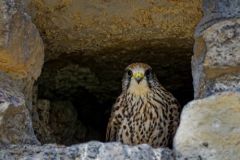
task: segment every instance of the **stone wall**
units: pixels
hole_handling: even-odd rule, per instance
[[[38,98],[49,101],[49,109],[54,108],[53,105],[60,101],[70,103],[75,107],[75,111],[78,112],[78,121],[72,122],[77,130],[82,130],[81,135],[85,138],[76,138],[75,133],[70,132],[68,136],[73,139],[64,141],[65,138],[59,137],[56,139],[62,139],[61,144],[69,144],[69,141],[74,142],[95,139],[104,141],[106,125],[112,105],[121,91],[121,81],[124,69],[128,65],[133,62],[144,62],[150,64],[154,69],[158,76],[161,83],[177,97],[182,105],[193,99],[192,86],[191,67],[190,63],[194,41],[193,37],[194,29],[202,16],[200,0],[182,1],[151,1],[147,0],[125,1],[120,2],[100,0],[88,1],[75,0],[71,1],[53,0],[28,0],[25,4],[28,13],[38,28],[45,44],[45,62],[42,73],[38,81]],[[68,112],[68,106],[61,107],[64,112]],[[53,111],[50,117],[59,115]],[[94,133],[89,138],[85,133]],[[47,137],[42,133],[37,133],[41,137]],[[70,120],[65,115],[65,121]],[[62,133],[61,128],[57,132]],[[73,115],[69,117],[75,117],[74,113]]]
[[[185,106],[181,115],[181,122],[174,140],[174,149],[182,154],[185,158],[197,158],[210,160],[227,159],[236,160],[240,159],[239,148],[240,146],[238,142],[240,126],[239,125],[240,97],[239,98],[240,84],[240,32],[239,17],[240,15],[239,0],[227,1],[222,0],[210,1],[205,0],[203,3],[204,16],[197,28],[195,32],[195,39],[194,54],[192,58],[192,69],[194,84],[194,92],[195,100]]]
[[[78,0],[28,0],[26,4],[29,13],[32,17],[34,22],[38,27],[46,43],[46,47],[47,51],[46,55],[46,59],[51,59],[55,58],[60,54],[80,54],[82,50],[86,54],[95,54],[101,50],[105,49],[105,51],[111,49],[121,48],[126,51],[129,50],[137,50],[138,48],[150,46],[152,47],[157,46],[160,48],[192,48],[193,40],[192,36],[195,26],[199,21],[202,15],[201,10],[201,0],[168,0],[160,1],[138,0],[131,1],[125,0],[121,1],[107,0],[96,0],[92,1]]]
[[[54,145],[33,146],[27,145],[21,145],[1,146],[0,159],[10,159],[8,160],[17,159],[52,159],[57,160],[61,159],[86,160],[92,160],[96,159],[105,160],[111,160],[116,159],[123,160],[127,159],[136,160],[142,159],[147,160],[174,160],[172,151],[168,149],[154,149],[149,146],[145,144],[137,146],[131,146],[123,145],[119,143],[108,143],[92,142],[76,145],[69,147]]]
[[[11,1],[3,0],[0,4],[0,29],[1,33],[0,42],[0,159],[113,159],[157,159],[164,160],[203,159],[212,160],[227,159],[236,160],[240,159],[239,150],[239,142],[240,78],[239,16],[238,0],[227,1],[223,0],[201,1],[169,0],[158,2],[145,0],[141,1],[126,1],[120,2],[109,0],[84,1],[70,0],[61,1],[31,0],[24,1],[15,0]],[[44,144],[45,143],[62,143],[69,145],[96,138],[99,134],[95,131],[96,127],[90,128],[81,121],[77,117],[97,117],[96,122],[103,117],[91,112],[99,113],[103,110],[102,105],[108,95],[115,96],[119,88],[112,89],[120,83],[121,71],[128,62],[139,60],[145,60],[155,67],[162,81],[168,80],[167,88],[177,90],[191,86],[186,84],[192,80],[187,77],[187,66],[190,61],[191,51],[193,44],[192,33],[201,16],[201,3],[203,3],[204,17],[200,22],[195,32],[194,54],[192,58],[192,70],[195,99],[184,107],[181,117],[181,122],[174,140],[173,150],[165,148],[154,149],[147,145],[129,146],[118,143],[108,143],[92,142],[65,147],[60,145]],[[41,72],[44,61],[44,52],[46,56],[44,70],[39,82],[35,83]],[[76,114],[78,108],[85,110],[87,114]],[[182,92],[175,92],[180,95],[190,90],[186,89]],[[107,75],[116,75],[115,79]],[[81,105],[76,109],[75,104]],[[46,101],[38,98],[46,98]],[[90,105],[84,105],[91,101]],[[90,135],[89,131],[96,135]],[[88,106],[98,106],[92,108]]]
[[[4,1],[6,0],[0,2],[0,30],[1,34],[0,39],[0,76],[1,80],[0,85],[0,106],[1,110],[0,117],[0,142],[6,144],[14,143],[19,144],[25,143],[32,144],[39,144],[32,127],[31,113],[32,109],[32,91],[34,82],[40,75],[44,59],[44,50],[43,43],[38,31],[35,26],[31,21],[31,17],[26,14],[23,9],[23,6],[20,1]]]

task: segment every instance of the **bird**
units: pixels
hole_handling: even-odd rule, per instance
[[[114,142],[120,142],[124,144],[130,145],[147,144],[155,148],[160,147],[169,147],[169,145],[172,145],[172,140],[178,127],[180,119],[180,105],[176,98],[160,84],[157,78],[152,69],[152,67],[147,64],[143,63],[133,63],[126,67],[122,81],[122,92],[116,101],[112,108],[111,114],[107,125],[106,136],[106,141]]]

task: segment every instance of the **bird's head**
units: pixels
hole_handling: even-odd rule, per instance
[[[151,89],[156,84],[157,80],[155,76],[152,71],[152,69],[148,64],[142,63],[135,63],[131,64],[127,67],[126,67],[124,76],[122,82],[122,87],[123,91],[127,91],[136,95],[143,95],[148,93]]]

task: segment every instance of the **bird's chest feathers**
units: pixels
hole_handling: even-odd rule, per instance
[[[139,141],[146,143],[148,143],[151,138],[151,136],[155,136],[159,134],[159,130],[160,120],[159,116],[162,111],[161,108],[156,105],[153,101],[153,92],[149,92],[146,96],[137,96],[133,94],[129,94],[125,97],[127,97],[126,101],[128,102],[124,110],[124,119],[123,119],[121,128],[119,133],[124,133],[127,130],[129,134],[132,139],[126,136],[123,136],[123,141],[126,142],[139,143]],[[124,128],[125,125],[126,130]]]
[[[146,137],[147,140],[149,135],[151,131],[151,130],[155,130],[156,126],[155,122],[159,121],[158,120],[157,115],[158,115],[158,111],[154,109],[154,107],[150,105],[147,96],[132,96],[127,100],[131,100],[131,103],[128,103],[126,115],[122,124],[128,126],[131,131],[131,134],[141,133],[145,135]]]
[[[149,101],[152,101],[148,98],[152,96],[149,96],[149,94],[150,94],[150,93],[145,96],[137,96],[133,94],[129,95],[127,99],[128,103],[128,104],[125,111],[126,111],[126,118],[130,120],[139,121],[145,121],[150,120],[155,117],[158,111],[159,110],[155,110],[153,106],[150,105]]]

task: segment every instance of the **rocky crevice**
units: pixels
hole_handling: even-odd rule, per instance
[[[73,105],[78,113],[78,118],[85,126],[96,129],[95,138],[104,142],[106,124],[108,120],[111,108],[116,98],[121,92],[121,81],[124,69],[128,64],[137,61],[149,63],[154,69],[163,85],[175,95],[180,101],[182,105],[183,105],[193,98],[192,93],[192,80],[190,72],[190,60],[191,54],[189,49],[149,49],[151,48],[134,51],[129,51],[125,53],[118,53],[123,50],[108,53],[104,52],[97,55],[87,56],[74,55],[64,56],[55,60],[52,60],[45,63],[42,74],[38,81],[38,95],[39,99],[46,99],[50,101],[50,103],[57,101],[67,101]],[[186,61],[182,62],[182,54],[185,54]],[[174,57],[168,57],[169,53]],[[147,54],[152,56],[147,57],[145,55]],[[66,105],[64,109],[68,110]],[[166,59],[169,61],[166,63]]]
[[[190,71],[190,59],[192,54],[193,38],[193,32],[196,25],[201,17],[201,1],[167,1],[161,2],[145,1],[120,2],[99,0],[92,2],[80,1],[76,0],[70,1],[59,1],[29,0],[24,3],[26,10],[38,28],[45,43],[45,64],[41,76],[37,82],[38,88],[38,98],[49,101],[50,105],[49,115],[53,104],[60,101],[70,103],[74,106],[74,109],[78,114],[76,123],[80,128],[79,121],[84,125],[82,133],[83,135],[87,129],[88,134],[92,132],[94,136],[84,138],[85,140],[94,139],[104,141],[106,124],[108,120],[110,111],[115,99],[121,92],[121,81],[124,68],[129,64],[133,62],[144,62],[149,64],[153,67],[159,78],[160,82],[178,98],[183,106],[192,99],[192,81]],[[63,144],[69,144],[66,142],[60,142]],[[64,111],[67,106],[62,108]],[[182,6],[186,6],[187,10]]]

